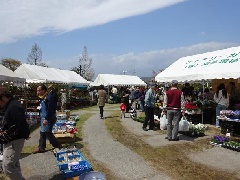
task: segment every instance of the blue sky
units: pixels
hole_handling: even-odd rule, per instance
[[[1,24],[0,33],[0,58],[13,58],[25,63],[32,46],[35,42],[39,45],[43,52],[42,61],[51,67],[63,69],[69,69],[78,65],[78,60],[82,53],[84,45],[88,51],[88,57],[92,59],[95,76],[98,74],[123,74],[123,70],[129,75],[136,75],[140,77],[152,76],[152,71],[157,72],[166,68],[181,57],[193,55],[240,45],[240,25],[239,21],[240,13],[239,9],[240,5],[240,0],[123,0],[40,0],[42,1],[34,0],[29,1],[25,0],[0,0],[0,20]]]

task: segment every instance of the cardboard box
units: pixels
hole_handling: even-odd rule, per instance
[[[65,180],[79,180],[79,177],[81,176],[76,176],[74,177],[68,178]]]
[[[60,142],[62,143],[67,142],[74,142],[76,137],[75,134],[69,133],[64,133],[62,134],[54,134],[54,135],[59,141]]]

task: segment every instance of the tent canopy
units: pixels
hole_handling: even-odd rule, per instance
[[[52,68],[50,68],[34,65],[27,64],[23,64],[15,70],[15,73],[23,77],[25,77],[27,82],[30,83],[57,83],[76,84],[81,84],[86,85],[90,83],[82,77],[76,73],[72,71],[68,70],[63,70]]]
[[[240,77],[240,46],[238,47],[234,47],[222,50],[219,50],[211,52],[189,56],[181,58],[175,62],[163,71],[156,76],[155,79],[158,82],[171,82],[172,80],[176,80],[180,82],[193,81],[209,80],[216,79],[226,79],[233,78],[235,79]]]
[[[26,79],[12,71],[1,64],[0,65],[0,80],[3,81],[7,81],[22,82],[26,82]]]
[[[105,74],[99,74],[96,78],[94,82],[90,83],[90,86],[98,86],[102,84],[102,85],[106,86],[110,86],[114,85],[119,86],[146,86],[146,83],[143,81],[137,76],[123,75]]]

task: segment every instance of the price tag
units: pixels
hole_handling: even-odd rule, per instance
[[[229,137],[229,139],[231,135],[230,134],[230,133],[226,133],[226,137]]]

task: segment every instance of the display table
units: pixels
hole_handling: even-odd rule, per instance
[[[236,136],[240,136],[240,111],[238,110],[223,110],[219,112],[221,113],[220,114],[217,118],[219,119],[219,123],[221,128],[221,133],[226,134],[228,132],[232,134],[230,135]]]
[[[226,119],[224,118],[219,118],[219,124],[221,128],[221,132],[222,134],[226,134],[228,132],[232,134],[230,135],[236,136],[240,136],[240,121]]]
[[[202,115],[201,111],[193,111],[195,110],[190,111],[186,110],[185,113],[185,115],[188,121],[193,123],[194,124],[201,123],[202,121]]]

